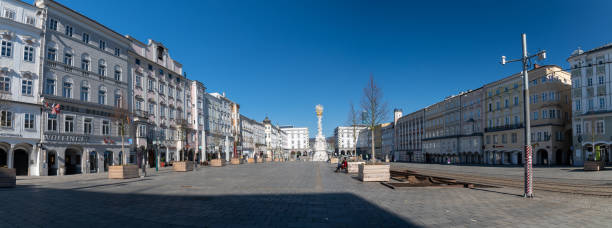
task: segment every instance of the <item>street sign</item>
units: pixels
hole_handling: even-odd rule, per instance
[[[133,141],[132,138],[128,138],[128,144],[131,145],[132,145]]]

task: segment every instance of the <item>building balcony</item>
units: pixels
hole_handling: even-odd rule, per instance
[[[134,115],[137,117],[143,118],[147,118],[149,117],[149,113],[147,111],[141,110],[136,110],[135,112],[134,110]]]
[[[512,124],[500,126],[494,127],[489,127],[485,128],[485,132],[494,132],[499,131],[510,130],[522,128],[524,127],[523,123],[518,123],[520,124]]]

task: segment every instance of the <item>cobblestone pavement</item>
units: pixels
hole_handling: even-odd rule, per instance
[[[246,164],[216,168],[206,167],[193,172],[177,173],[165,168],[150,177],[126,180],[109,180],[102,174],[93,174],[56,177],[34,177],[18,178],[18,188],[0,190],[0,227],[84,227],[169,227],[251,227],[255,226],[276,227],[521,227],[607,227],[612,224],[612,200],[607,198],[592,198],[550,193],[539,193],[535,199],[524,199],[516,194],[521,190],[501,188],[473,189],[453,188],[407,188],[392,190],[378,183],[361,183],[354,176],[333,172],[334,166],[324,163],[291,162],[285,163]]]

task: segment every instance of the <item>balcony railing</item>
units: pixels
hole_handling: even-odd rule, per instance
[[[494,127],[489,127],[485,128],[485,132],[491,132],[507,130],[517,129],[522,128],[524,127],[523,123],[518,123],[520,124],[512,124],[500,126]]]

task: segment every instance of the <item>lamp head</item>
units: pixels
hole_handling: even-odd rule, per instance
[[[501,59],[501,64],[504,65],[506,64],[506,56],[502,56]]]

